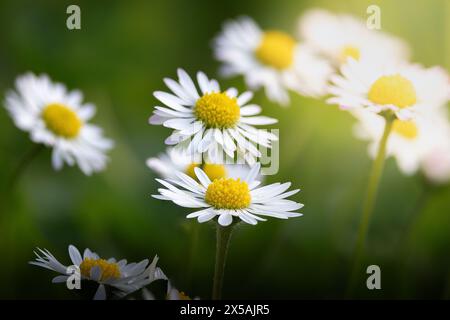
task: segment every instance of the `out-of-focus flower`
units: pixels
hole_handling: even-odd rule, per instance
[[[371,30],[366,26],[366,22],[346,14],[334,14],[325,10],[319,9],[311,9],[302,15],[299,20],[298,26],[300,36],[309,45],[326,58],[338,69],[350,57],[356,60],[361,59],[368,59],[371,61],[380,61],[399,62],[408,60],[409,56],[409,46],[402,40],[377,30]]]
[[[142,288],[156,280],[161,279],[166,279],[162,271],[156,265],[159,257],[155,257],[150,265],[146,258],[138,263],[127,263],[127,260],[116,261],[113,257],[107,260],[101,258],[95,253],[86,248],[82,256],[76,246],[70,245],[68,249],[72,263],[79,271],[81,280],[88,280],[96,282],[100,285],[95,294],[94,299],[99,300],[107,299],[105,285],[117,290],[114,294],[120,297],[124,296]],[[62,264],[47,250],[38,249],[36,253],[37,259],[29,263],[63,274],[52,279],[52,283],[57,283],[66,282],[71,275],[73,274],[74,270]]]
[[[433,180],[447,180],[449,172],[448,167],[450,166],[448,156],[450,148],[450,124],[446,113],[441,109],[434,109],[436,110],[424,113],[418,113],[414,120],[408,120],[404,121],[397,119],[394,120],[387,146],[387,156],[394,156],[401,171],[405,174],[410,175],[415,173],[422,167],[428,177]],[[358,137],[370,141],[369,150],[370,155],[374,158],[385,126],[385,118],[376,114],[363,110],[359,110],[353,113],[359,121],[355,129],[355,133]]]
[[[431,109],[438,108],[447,103],[449,97],[450,87],[448,74],[441,67],[425,68],[419,65],[402,64],[404,65],[378,64],[366,59],[356,60],[350,58],[341,68],[341,74],[332,76],[329,91],[332,96],[326,102],[338,105],[342,108],[351,110],[364,109],[377,113],[388,110],[392,110],[400,120],[411,120],[416,112],[432,112]]]
[[[287,191],[292,183],[276,183],[257,188],[261,182],[256,180],[260,170],[260,164],[256,163],[246,175],[238,178],[222,178],[211,181],[202,169],[198,168],[193,169],[199,182],[180,172],[176,173],[179,180],[167,180],[155,179],[168,189],[158,188],[160,195],[152,195],[158,199],[171,201],[180,206],[191,208],[202,208],[187,215],[187,218],[196,218],[201,223],[208,221],[218,216],[218,223],[222,226],[229,226],[233,221],[234,216],[249,224],[256,225],[258,221],[266,221],[259,216],[268,216],[285,219],[302,215],[293,211],[301,209],[304,205],[287,199],[286,198],[297,193],[299,189]]]
[[[83,94],[77,90],[69,92],[63,84],[53,82],[45,75],[37,76],[29,73],[17,78],[16,83],[16,91],[9,91],[6,96],[5,105],[17,127],[22,130],[30,133],[31,140],[36,143],[41,143],[53,149],[52,158],[53,167],[57,170],[62,168],[64,163],[71,165],[77,164],[84,174],[89,175],[104,169],[108,160],[105,152],[113,147],[113,142],[103,136],[101,128],[87,122],[95,115],[95,105],[83,103]]]
[[[317,56],[313,50],[308,46],[300,43],[285,32],[273,30],[262,30],[250,17],[242,17],[236,20],[226,22],[221,33],[214,39],[214,53],[216,58],[223,63],[221,73],[226,76],[243,75],[247,85],[253,89],[264,88],[268,98],[285,106],[289,102],[288,88],[294,90],[305,96],[320,97],[326,93],[327,80],[333,69],[326,60]]]
[[[166,300],[200,300],[197,296],[193,299],[190,298],[187,294],[182,291],[180,291],[171,285],[170,279],[167,283],[167,287]],[[146,288],[142,288],[142,299],[145,300],[156,300],[156,299],[153,293]]]
[[[233,158],[236,154],[250,164],[255,163],[257,158],[261,157],[261,152],[257,149],[258,145],[270,148],[272,141],[277,140],[277,136],[264,130],[254,128],[253,125],[266,125],[276,123],[276,119],[258,115],[262,109],[258,106],[253,104],[248,104],[254,94],[248,91],[238,96],[236,88],[231,88],[222,92],[218,83],[215,79],[209,80],[203,72],[197,72],[197,79],[200,90],[200,94],[192,80],[183,69],[178,69],[179,82],[169,79],[165,79],[165,83],[173,93],[157,91],[153,95],[167,107],[156,106],[153,116],[148,120],[152,124],[161,124],[175,131],[165,140],[166,144],[173,145],[189,154],[207,154],[207,158],[216,164],[223,160],[224,155]]]

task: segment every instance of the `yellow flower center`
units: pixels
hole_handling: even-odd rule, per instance
[[[255,52],[257,58],[263,63],[277,69],[285,69],[291,66],[293,62],[294,58],[294,52],[296,41],[289,35],[283,32],[277,31],[268,31],[263,34],[261,43]]]
[[[347,45],[343,47],[340,54],[340,61],[341,63],[345,63],[350,56],[356,60],[359,60],[360,56],[360,50],[356,47],[349,45]]]
[[[226,93],[207,93],[197,100],[194,110],[196,117],[205,123],[207,127],[214,128],[231,128],[235,126],[240,117],[240,108],[237,102],[237,99],[228,97]]]
[[[205,201],[212,206],[217,209],[241,209],[246,208],[250,205],[251,201],[251,197],[248,185],[245,181],[241,181],[240,179],[225,178],[221,178],[213,181],[208,187],[206,193],[205,197]]]
[[[85,258],[80,265],[80,270],[82,275],[88,278],[90,277],[90,272],[93,267],[99,267],[101,271],[101,276],[100,280],[103,281],[109,279],[116,279],[121,277],[119,266],[115,263],[111,263],[103,259],[97,259]]]
[[[220,164],[211,164],[205,163],[207,164],[200,165],[197,163],[192,163],[185,168],[185,173],[192,178],[196,180],[197,180],[194,169],[197,167],[201,167],[202,169],[210,179],[212,181],[216,180],[217,179],[224,178],[227,176],[227,172],[225,166]]]
[[[48,105],[43,109],[42,114],[42,118],[45,123],[47,128],[55,134],[62,137],[70,139],[74,138],[78,135],[80,130],[82,126],[82,122],[78,115],[68,107],[62,104],[58,103],[53,103]]]
[[[371,87],[368,94],[368,98],[373,102],[379,104],[385,105],[387,104],[394,105],[400,108],[404,108],[416,104],[416,93],[413,85],[410,80],[405,78],[400,75],[396,74],[397,75],[383,76],[381,77],[374,82]]]
[[[396,119],[393,124],[392,131],[402,136],[407,139],[415,139],[418,135],[418,129],[416,125],[413,121],[403,121]]]

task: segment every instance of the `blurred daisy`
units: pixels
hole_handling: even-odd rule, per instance
[[[444,143],[438,144],[430,148],[429,152],[425,155],[421,164],[421,168],[423,173],[425,177],[430,183],[437,184],[446,184],[450,182],[450,131]]]
[[[88,280],[98,282],[99,286],[93,299],[102,300],[106,299],[106,292],[105,285],[118,290],[114,293],[120,297],[124,296],[142,288],[154,281],[160,279],[166,279],[161,270],[156,265],[159,257],[155,257],[151,263],[146,259],[138,263],[129,263],[125,260],[116,261],[113,257],[107,260],[100,258],[97,254],[86,248],[82,256],[75,246],[70,245],[68,249],[72,264],[78,268],[80,272],[81,280]],[[71,274],[69,268],[61,263],[47,250],[38,249],[35,253],[37,257],[35,261],[29,263],[38,266],[63,274],[52,279],[52,283],[59,283],[66,282]]]
[[[45,75],[37,76],[29,73],[17,78],[16,83],[16,91],[9,91],[6,96],[5,106],[19,129],[30,133],[31,140],[36,143],[41,143],[53,149],[52,162],[54,169],[60,170],[65,162],[72,167],[75,163],[86,175],[103,170],[106,166],[108,159],[105,152],[113,147],[113,142],[104,137],[100,128],[87,122],[95,115],[95,105],[83,103],[83,94],[77,90],[69,92],[63,84],[53,82]]]
[[[198,299],[200,298],[196,297],[192,299],[186,294],[182,291],[180,291],[174,287],[172,285],[170,281],[167,282],[167,287],[166,300],[200,300]],[[156,300],[156,299],[152,292],[150,292],[147,288],[143,288],[142,291],[142,299],[145,300]]]
[[[394,120],[387,144],[387,155],[394,156],[401,171],[405,174],[410,175],[415,173],[424,165],[429,161],[433,162],[433,166],[440,167],[448,166],[448,158],[446,162],[445,157],[439,159],[435,158],[437,150],[450,149],[450,123],[445,113],[435,109],[435,111],[417,115],[414,120],[408,120],[404,121],[397,119]],[[376,114],[366,111],[360,111],[354,113],[359,122],[355,128],[355,133],[357,137],[371,141],[369,148],[370,155],[374,158],[378,149],[378,145],[381,139],[386,122],[385,118]],[[449,174],[444,172],[441,178],[445,179]],[[426,165],[428,171],[430,171],[429,165]]]
[[[156,199],[169,200],[183,207],[202,209],[189,214],[186,218],[197,218],[200,223],[206,222],[218,216],[218,223],[222,226],[231,225],[235,217],[249,224],[256,225],[258,221],[266,221],[261,216],[268,216],[285,219],[302,215],[293,211],[303,208],[303,204],[297,203],[286,198],[297,193],[299,189],[286,192],[292,183],[276,183],[258,188],[260,182],[255,179],[260,172],[260,164],[256,163],[246,175],[238,178],[222,178],[211,181],[202,169],[198,168],[193,169],[199,182],[180,172],[176,173],[179,180],[165,180],[155,179],[168,189],[158,189],[160,195],[153,195]]]
[[[350,58],[341,68],[341,75],[334,75],[331,79],[332,84],[329,90],[332,97],[327,100],[328,103],[340,105],[344,109],[365,109],[377,113],[391,109],[400,120],[408,120],[414,117],[414,113],[422,109],[424,113],[431,108],[442,107],[449,99],[450,86],[448,74],[442,68],[436,67],[426,69],[419,65],[403,64],[405,65],[378,64],[363,59],[359,61]]]
[[[224,155],[233,158],[235,153],[249,164],[254,164],[261,153],[256,146],[260,145],[270,149],[272,141],[277,140],[277,136],[265,130],[257,129],[252,125],[265,125],[277,123],[276,119],[263,116],[256,116],[262,110],[258,105],[248,104],[253,95],[249,90],[238,96],[237,90],[232,88],[222,92],[216,80],[209,80],[203,72],[197,72],[197,79],[200,89],[200,94],[192,80],[183,69],[178,69],[179,82],[169,79],[165,79],[165,83],[173,93],[157,91],[153,95],[167,107],[156,106],[153,116],[148,120],[152,124],[162,124],[167,127],[175,130],[165,141],[167,145],[174,145],[190,154],[197,153],[204,154],[215,163],[222,163]]]
[[[334,14],[325,10],[317,9],[312,9],[303,14],[299,21],[299,30],[300,36],[308,44],[329,60],[335,67],[339,68],[350,57],[356,60],[362,58],[366,58],[372,61],[403,61],[409,59],[409,46],[402,40],[377,30],[370,30],[367,26],[365,21],[346,14]]]
[[[221,73],[225,76],[243,75],[247,85],[253,89],[264,88],[268,98],[285,106],[289,102],[288,88],[294,90],[305,96],[320,97],[326,93],[326,81],[332,71],[331,67],[326,60],[319,58],[311,48],[298,42],[287,33],[275,30],[262,30],[250,17],[241,17],[236,20],[225,23],[222,31],[214,41],[214,53],[216,58],[223,63]]]
[[[237,178],[246,174],[249,170],[249,166],[244,164],[241,165],[237,164],[218,164],[207,162],[202,162],[201,155],[197,154],[191,155],[177,149],[168,147],[165,152],[156,157],[149,158],[146,163],[149,168],[163,178],[177,179],[176,172],[182,172],[194,179],[197,179],[194,170],[197,167],[201,168],[212,181],[216,179],[225,178]]]

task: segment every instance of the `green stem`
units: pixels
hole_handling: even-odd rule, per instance
[[[381,176],[383,171],[386,154],[386,149],[389,135],[391,131],[393,124],[395,118],[393,114],[385,114],[385,120],[386,120],[383,134],[380,141],[377,154],[372,167],[367,191],[363,206],[362,217],[359,227],[353,262],[353,265],[347,294],[351,296],[354,290],[360,274],[362,260],[370,221],[373,211],[377,195],[378,188]]]
[[[32,148],[26,153],[18,163],[12,174],[9,179],[7,186],[8,189],[11,190],[14,188],[21,176],[28,166],[44,148],[44,144],[34,144]]]
[[[217,239],[216,248],[215,267],[213,285],[212,300],[220,300],[221,296],[223,283],[224,273],[226,261],[228,249],[232,231],[234,226],[232,225],[225,227],[221,226],[217,223],[217,228],[216,235]]]

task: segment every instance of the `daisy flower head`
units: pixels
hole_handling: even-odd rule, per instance
[[[197,179],[194,169],[197,167],[201,168],[209,178],[211,180],[223,178],[237,178],[247,173],[249,169],[249,166],[245,164],[222,164],[202,161],[201,156],[198,154],[191,155],[176,148],[169,147],[167,150],[156,157],[149,158],[146,163],[148,167],[160,176],[160,177],[170,179],[177,179],[176,172],[183,172],[195,180]]]
[[[106,166],[108,159],[106,152],[113,147],[113,142],[103,136],[101,128],[89,123],[96,110],[94,105],[83,102],[83,95],[79,90],[68,91],[63,84],[52,82],[46,74],[38,76],[29,73],[16,78],[16,91],[10,90],[6,96],[5,106],[16,126],[20,129],[29,133],[32,141],[52,148],[52,163],[55,170],[61,169],[65,163],[71,166],[77,164],[83,173],[87,175],[103,170]]]
[[[150,124],[161,124],[175,131],[164,141],[169,145],[173,145],[189,154],[198,153],[216,163],[223,162],[226,157],[234,158],[235,155],[251,165],[262,155],[258,147],[271,148],[272,142],[278,140],[277,135],[262,129],[256,129],[253,125],[267,125],[277,123],[276,119],[258,115],[261,110],[260,106],[249,103],[253,95],[249,90],[239,95],[235,87],[222,91],[217,81],[209,78],[202,72],[197,72],[197,80],[200,91],[196,87],[194,82],[184,70],[178,69],[178,81],[166,78],[164,81],[172,93],[157,91],[153,94],[166,107],[156,106],[153,115],[149,120]]]
[[[432,110],[440,107],[449,101],[449,78],[447,73],[440,67],[425,68],[416,64],[397,64],[383,63],[379,64],[366,59],[355,60],[351,57],[341,68],[341,74],[332,76],[329,91],[331,97],[326,101],[331,104],[337,104],[343,109],[355,110],[360,109],[366,109],[375,113],[393,112],[399,120],[411,120],[417,112],[433,112]]]
[[[68,266],[62,264],[47,250],[38,249],[34,254],[38,257],[34,260],[30,264],[42,267],[56,272],[62,274],[52,279],[52,283],[61,283],[66,282],[73,273],[74,266],[82,280],[94,281],[99,285],[94,297],[97,301],[106,299],[106,286],[116,291],[113,293],[118,297],[122,297],[142,288],[154,281],[159,279],[163,279],[167,280],[164,274],[156,265],[158,260],[157,255],[150,264],[147,259],[143,260],[138,263],[127,263],[127,260],[123,260],[117,261],[113,258],[107,259],[100,258],[99,255],[86,248],[82,256],[76,246],[70,245],[68,249],[72,265]]]
[[[408,60],[409,56],[409,47],[403,40],[377,30],[373,30],[368,28],[365,21],[346,14],[334,14],[325,10],[319,9],[310,9],[301,16],[298,23],[298,28],[300,36],[304,41],[318,52],[322,56],[329,60],[334,67],[338,68],[347,61],[350,57],[356,60],[366,58],[372,61],[401,61]]]
[[[262,30],[250,17],[241,17],[235,20],[226,22],[221,33],[214,39],[214,56],[222,63],[221,72],[224,76],[242,75],[247,85],[254,90],[264,87],[267,97],[271,100],[286,106],[289,102],[288,88],[294,90],[305,96],[320,97],[326,93],[326,83],[332,69],[326,60],[318,57],[310,47],[300,43],[287,33],[276,30]]]
[[[446,114],[442,109],[436,109],[434,112],[418,113],[414,119],[410,120],[406,120],[394,119],[387,144],[387,155],[395,157],[397,163],[401,171],[407,175],[412,175],[422,168],[431,173],[431,176],[440,176],[440,178],[445,180],[448,175],[445,168],[449,166],[448,161],[448,157],[445,156],[450,148],[450,124]],[[386,119],[380,115],[369,112],[365,110],[358,110],[354,114],[358,121],[355,127],[355,135],[362,139],[370,141],[369,150],[370,157],[374,158],[385,126]]]
[[[299,189],[287,191],[292,183],[275,183],[259,188],[260,181],[256,180],[260,170],[260,164],[256,163],[245,175],[235,178],[223,178],[212,181],[201,168],[194,169],[198,182],[182,172],[177,172],[178,180],[165,180],[157,179],[165,188],[158,189],[160,195],[153,195],[154,198],[172,201],[179,206],[200,209],[187,215],[187,218],[197,218],[198,222],[202,223],[218,217],[217,222],[222,226],[227,226],[233,223],[233,216],[249,224],[256,225],[258,221],[266,221],[260,216],[269,216],[284,219],[301,216],[301,214],[293,212],[303,207],[303,204],[288,200],[286,198],[297,193]]]

